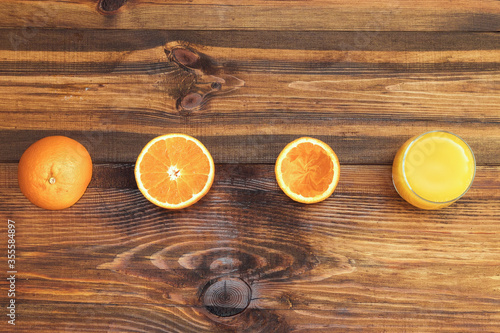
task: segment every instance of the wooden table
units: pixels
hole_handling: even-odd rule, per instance
[[[500,1],[491,0],[377,0],[353,2],[336,0],[252,1],[223,0],[35,1],[8,0],[0,2],[0,104],[1,314],[0,331],[25,332],[373,332],[500,332]],[[471,190],[455,204],[438,212],[415,209],[399,197],[391,183],[391,163],[397,149],[408,137],[434,129],[450,130],[463,137],[474,150],[479,168]],[[197,204],[181,211],[166,211],[148,202],[137,189],[132,168],[141,148],[154,136],[172,132],[184,132],[204,142],[216,161],[216,177],[211,191]],[[62,211],[46,211],[29,203],[17,186],[17,162],[25,149],[37,139],[55,134],[70,136],[86,146],[94,161],[93,178],[87,192],[75,206]],[[273,170],[276,157],[288,142],[301,136],[312,136],[327,142],[338,154],[342,166],[339,186],[331,198],[309,206],[291,201],[277,186]],[[8,220],[15,221],[16,273],[7,273]],[[236,305],[214,309],[202,303],[207,292]],[[15,327],[7,323],[10,299],[15,299]],[[15,296],[8,295],[10,274],[15,276]]]

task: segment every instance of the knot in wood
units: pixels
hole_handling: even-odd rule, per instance
[[[108,14],[112,13],[116,11],[122,7],[127,1],[128,0],[100,0],[98,4],[98,9],[101,13]]]
[[[206,284],[202,292],[201,299],[204,307],[211,313],[220,317],[227,317],[236,315],[244,311],[250,303],[252,294],[250,286],[246,282],[239,278],[220,278],[211,281]]]
[[[199,69],[201,66],[200,56],[194,52],[186,48],[176,48],[171,51],[171,54],[172,60],[185,67],[193,69]]]
[[[220,82],[213,82],[211,83],[211,87],[213,90],[217,90],[217,91],[221,89],[222,85]]]
[[[195,109],[201,105],[203,101],[204,96],[199,93],[195,92],[190,92],[183,97],[178,100],[178,108],[182,110],[191,110]]]

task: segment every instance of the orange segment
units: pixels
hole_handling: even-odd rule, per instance
[[[137,160],[135,168],[135,176],[139,189],[148,200],[161,207],[171,209],[178,209],[187,207],[193,204],[203,197],[211,187],[214,177],[214,163],[210,154],[204,145],[196,139],[184,134],[167,134],[153,139],[144,147]]]
[[[277,159],[275,167],[276,179],[281,189],[291,198],[296,201],[304,203],[315,203],[326,199],[334,192],[339,180],[340,167],[338,159],[333,150],[325,143],[319,140],[308,137],[302,137],[288,144],[282,151]]]

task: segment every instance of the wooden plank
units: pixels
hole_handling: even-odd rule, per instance
[[[122,7],[108,15],[99,11],[96,1],[84,0],[67,2],[49,1],[32,1],[11,0],[0,3],[0,27],[70,28],[77,29],[147,29],[198,30],[202,29],[225,30],[302,30],[337,31],[341,30],[386,31],[498,31],[500,26],[500,6],[496,0],[449,1],[443,0],[430,1],[422,0],[360,1],[352,3],[339,0],[261,1],[242,2],[234,0],[219,1],[167,2],[162,0],[148,1],[143,0],[127,1]]]
[[[204,135],[202,131],[195,131],[187,127],[174,128],[170,126],[159,128],[155,134],[143,133],[118,132],[111,129],[104,131],[68,131],[64,130],[0,131],[0,137],[3,155],[1,159],[4,163],[18,161],[24,151],[35,141],[49,135],[65,135],[79,141],[89,150],[94,162],[134,162],[146,143],[157,135],[173,132],[181,132],[193,135],[204,143],[217,163],[274,163],[281,150],[292,140],[305,135],[313,136],[329,144],[338,155],[342,164],[391,164],[398,148],[410,137],[436,128],[438,123],[430,124],[426,121],[416,122],[407,127],[396,121],[390,121],[385,124],[372,125],[370,121],[353,120],[355,121],[341,120],[326,124],[322,127],[315,126],[309,129],[301,129],[298,121],[292,128],[295,132],[287,134],[237,135]],[[476,156],[477,165],[499,165],[499,158],[495,153],[499,148],[497,125],[484,127],[473,124],[465,127],[458,125],[452,126],[441,123],[439,128],[458,133],[470,144]],[[363,126],[369,135],[360,137],[359,126]],[[320,135],[319,130],[329,133]]]
[[[425,211],[414,208],[400,199],[392,186],[389,166],[343,166],[339,186],[332,197],[321,203],[305,205],[291,201],[279,189],[275,181],[272,165],[217,164],[213,188],[200,202],[182,211],[167,211],[152,205],[144,199],[134,184],[132,164],[95,164],[92,184],[76,206],[62,211],[45,211],[34,206],[23,197],[16,185],[16,163],[1,163],[0,168],[0,216],[16,221],[18,296],[19,329],[47,332],[65,329],[96,331],[108,330],[146,332],[204,332],[240,330],[269,331],[273,328],[296,332],[313,331],[382,330],[429,331],[494,330],[500,323],[498,284],[500,205],[499,167],[479,167],[476,179],[470,191],[458,202],[443,210]],[[252,300],[248,309],[230,320],[209,315],[200,302],[199,293],[207,282],[222,275],[239,276],[252,287]],[[6,224],[0,224],[0,234],[4,243]]]
[[[53,134],[67,134],[88,145],[96,162],[133,162],[143,145],[154,136],[170,132],[182,132],[196,136],[208,145],[218,163],[272,163],[284,145],[298,136],[308,135],[317,136],[333,146],[345,164],[390,164],[397,148],[409,137],[436,128],[456,132],[472,145],[479,164],[499,164],[500,134],[498,130],[500,117],[498,87],[500,80],[498,35],[480,34],[479,50],[469,50],[461,43],[455,51],[452,46],[464,35],[446,34],[440,37],[449,43],[423,47],[432,36],[425,34],[404,34],[403,42],[393,44],[394,51],[381,51],[379,45],[395,36],[377,35],[375,42],[359,49],[339,50],[335,43],[321,49],[286,49],[287,41],[277,48],[235,48],[168,41],[167,45],[185,46],[198,53],[205,65],[201,70],[185,69],[167,56],[163,45],[150,48],[154,43],[163,42],[162,37],[135,45],[139,49],[127,51],[113,46],[87,47],[89,34],[72,53],[71,45],[46,51],[38,50],[41,45],[16,51],[10,48],[1,52],[0,67],[0,104],[2,161],[15,161],[34,139]],[[178,101],[190,91],[201,91],[205,96],[200,107],[190,110],[179,110]],[[405,50],[405,45],[415,38],[420,44]],[[108,37],[101,37],[101,44],[117,35],[112,31]],[[213,82],[224,82],[220,91],[212,87]],[[249,149],[260,144],[261,150]],[[15,138],[13,144],[6,138]]]
[[[379,308],[367,302],[365,309],[375,315],[367,317],[355,311],[351,312],[346,308],[325,311],[317,310],[304,311],[298,310],[276,310],[272,312],[261,310],[254,310],[253,316],[245,321],[250,324],[240,326],[249,328],[254,331],[265,332],[338,332],[381,331],[385,330],[411,332],[428,332],[437,331],[444,332],[471,331],[480,329],[495,333],[498,323],[494,313],[484,313],[473,311],[462,313],[450,310],[413,306],[407,306],[408,310],[402,315],[401,319],[384,318],[390,316],[393,312],[388,306]],[[237,325],[230,326],[212,325],[202,322],[193,322],[193,312],[185,309],[164,310],[158,315],[158,309],[152,309],[148,306],[141,307],[132,305],[120,306],[109,304],[100,306],[80,304],[76,307],[63,306],[56,303],[45,303],[28,313],[33,317],[33,325],[22,327],[35,329],[39,332],[53,332],[54,327],[67,331],[103,332],[107,330],[125,332],[151,332],[155,333],[168,332],[184,333],[209,332],[230,332],[239,331]],[[47,323],[41,317],[46,315],[43,307],[57,309],[51,316],[54,324]],[[449,318],[453,318],[455,324],[451,325]]]
[[[27,30],[22,28],[3,28],[0,37],[0,50],[39,51],[94,52],[99,51],[129,52],[150,49],[164,45],[169,42],[179,40],[190,44],[221,48],[250,49],[261,49],[263,55],[268,50],[300,50],[365,51],[458,51],[499,50],[499,36],[493,32],[481,32],[389,31],[295,31],[257,30],[250,31],[240,30],[227,31],[221,30],[148,30],[50,29]]]
[[[0,218],[16,221],[16,329],[25,332],[330,332],[375,331],[433,332],[496,331],[500,325],[500,232],[500,96],[500,2],[495,0],[403,0],[346,2],[342,0],[247,1],[223,0],[113,0],[39,1],[9,0],[0,3]],[[418,210],[401,199],[393,188],[390,165],[398,147],[411,136],[436,128],[452,131],[464,137],[476,154],[478,168],[473,187],[460,201],[437,212]],[[200,202],[182,211],[167,211],[149,203],[137,189],[133,172],[134,162],[142,147],[154,136],[175,131],[195,135],[210,149],[217,164],[214,186]],[[93,177],[87,192],[75,206],[62,211],[45,211],[33,205],[21,194],[17,182],[17,163],[23,151],[37,139],[54,134],[71,136],[88,147],[94,162]],[[301,135],[316,136],[332,146],[342,162],[340,183],[333,196],[318,204],[304,205],[289,200],[277,186],[273,170],[276,156],[287,143]],[[232,308],[216,307],[204,297],[218,285],[220,297],[245,299],[245,290],[250,290],[249,301]],[[7,244],[7,223],[0,223],[0,244]],[[244,311],[228,318],[212,314],[235,311]],[[1,278],[0,288],[7,291],[10,281]]]

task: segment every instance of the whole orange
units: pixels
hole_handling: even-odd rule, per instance
[[[21,191],[32,203],[42,208],[52,210],[58,210],[70,207],[82,197],[90,182],[92,175],[92,161],[87,149],[80,143],[70,138],[63,136],[48,136],[34,143],[22,154],[18,167],[18,180]]]

